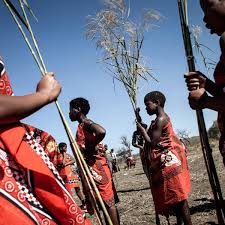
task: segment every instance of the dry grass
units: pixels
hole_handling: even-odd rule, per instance
[[[87,16],[86,33],[87,38],[96,42],[96,48],[101,49],[102,55],[100,61],[103,65],[104,70],[111,75],[113,79],[113,83],[117,80],[123,84],[128,95],[134,110],[137,108],[137,96],[140,86],[140,81],[148,81],[148,77],[155,79],[152,74],[152,69],[147,65],[147,61],[142,54],[143,45],[145,32],[155,24],[153,23],[159,21],[162,17],[160,13],[154,10],[144,10],[140,20],[136,18],[131,20],[131,9],[129,1],[121,0],[104,0],[104,7],[94,15]],[[128,5],[125,5],[127,1]]]

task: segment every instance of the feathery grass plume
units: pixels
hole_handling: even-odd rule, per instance
[[[113,82],[116,80],[122,82],[128,95],[134,110],[137,108],[137,96],[140,84],[139,81],[143,80],[148,81],[149,76],[150,77],[157,81],[153,76],[151,68],[148,67],[145,59],[141,54],[143,46],[145,32],[148,31],[151,26],[156,26],[151,22],[155,21],[159,21],[162,17],[158,11],[150,10],[145,10],[140,21],[135,22],[130,19],[131,10],[130,5],[130,1],[127,8],[124,0],[102,0],[104,4],[104,8],[96,13],[94,16],[87,16],[86,33],[87,40],[88,39],[96,41],[96,47],[102,50],[102,57],[100,62],[104,64],[106,71],[110,73],[113,78]]]
[[[202,32],[202,28],[198,25],[193,25],[191,30],[192,38],[194,42],[193,47],[195,48],[196,52],[200,57],[203,63],[205,68],[206,68],[207,74],[209,74],[209,71],[215,69],[216,61],[215,61],[212,59],[205,56],[205,50],[207,50],[209,52],[214,53],[214,51],[207,46],[201,43],[200,39],[203,31]]]

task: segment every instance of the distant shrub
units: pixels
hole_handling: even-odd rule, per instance
[[[219,139],[220,135],[220,132],[218,126],[217,121],[214,121],[212,126],[209,128],[208,133],[209,138],[215,139]]]

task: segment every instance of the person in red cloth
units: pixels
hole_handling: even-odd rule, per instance
[[[81,207],[82,210],[86,210],[85,199],[84,195],[81,190],[80,185],[79,175],[73,171],[72,170],[71,166],[75,163],[75,161],[72,157],[72,156],[67,153],[67,144],[63,142],[60,142],[58,146],[59,151],[58,158],[58,164],[57,166],[59,173],[63,180],[65,184],[67,189],[71,194],[72,196],[72,189],[74,188],[76,192],[76,193],[80,200],[82,204]]]
[[[136,162],[134,157],[131,153],[130,150],[127,155],[126,160],[128,170],[132,168],[132,165],[135,169],[135,166]]]
[[[206,23],[206,27],[210,30],[211,34],[215,34],[214,33],[220,37],[220,43],[221,55],[219,61],[215,67],[214,76],[215,82],[212,81],[205,76],[205,75],[198,71],[185,74],[186,81],[189,92],[189,103],[192,109],[202,109],[207,108],[218,112],[218,116],[217,120],[219,129],[221,134],[219,142],[219,149],[222,156],[224,165],[225,165],[225,0],[218,1],[218,0],[200,0],[201,7],[204,13],[204,22]],[[208,92],[211,96],[206,93]]]
[[[156,115],[156,119],[152,121],[149,129],[147,130],[143,127],[141,123],[137,122],[137,126],[145,141],[144,148],[142,154],[144,154],[143,160],[146,174],[150,182],[151,190],[155,206],[156,214],[159,214],[167,216],[171,214],[175,213],[177,217],[177,224],[181,225],[183,220],[185,225],[192,225],[187,199],[191,188],[190,177],[184,147],[173,131],[172,125],[169,117],[164,110],[164,106],[166,99],[162,92],[154,91],[147,94],[144,99],[144,102],[146,106],[146,110],[149,115]]]
[[[70,103],[70,114],[69,114],[71,121],[77,121],[79,124],[77,129],[76,138],[77,143],[90,169],[90,171],[96,183],[97,187],[104,202],[114,225],[120,224],[119,216],[118,211],[115,204],[119,201],[117,195],[113,182],[111,172],[106,159],[102,150],[102,145],[99,145],[105,136],[106,131],[103,127],[96,123],[86,117],[90,109],[89,103],[86,99],[82,98],[74,98]]]
[[[81,225],[91,225],[91,222],[85,218],[82,212],[76,204],[73,199],[64,186],[64,184],[55,167],[48,156],[48,151],[53,145],[49,144],[53,138],[48,135],[44,135],[45,137],[49,136],[51,138],[46,140],[48,143],[44,142],[40,143],[34,136],[34,127],[21,123],[20,120],[34,113],[46,105],[56,100],[60,92],[61,88],[59,84],[55,79],[53,73],[49,73],[39,82],[35,93],[23,96],[14,96],[11,87],[2,59],[0,62],[0,154],[0,225],[32,225],[36,224],[55,225],[68,225],[72,224]]]

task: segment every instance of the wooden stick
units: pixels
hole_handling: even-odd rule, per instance
[[[5,4],[10,12],[14,20],[22,35],[25,41],[29,48],[34,59],[37,64],[38,67],[41,72],[42,75],[44,75],[44,71],[41,64],[38,59],[29,41],[18,20],[17,19],[15,14],[14,13],[14,12],[8,3],[10,1],[6,0],[3,0]]]
[[[61,118],[67,134],[69,139],[73,146],[72,150],[77,159],[80,159],[80,164],[82,169],[82,163],[85,169],[84,172],[84,175],[86,171],[93,186],[100,203],[104,213],[110,225],[113,225],[108,213],[105,207],[105,205],[98,190],[94,180],[92,176],[80,150],[73,137],[72,133],[60,107],[60,106],[57,100],[55,103]],[[47,71],[44,65],[36,40],[33,34],[31,35],[38,53],[40,57],[41,61],[41,64],[37,57],[26,35],[16,17],[13,11],[6,0],[3,0],[5,4],[9,10],[12,16],[24,38],[41,72],[42,76],[44,76]],[[97,217],[97,219],[100,225],[102,223],[101,219]],[[33,33],[29,24],[28,27],[29,31]],[[89,182],[88,178],[87,180],[87,184]],[[95,212],[96,210],[94,206]],[[90,184],[89,187],[91,187]],[[92,188],[89,189],[92,190]]]
[[[207,171],[209,178],[210,183],[214,197],[215,201],[216,210],[218,221],[220,225],[225,225],[224,221],[225,209],[220,185],[213,158],[211,148],[209,144],[204,118],[202,110],[197,110],[196,113],[199,130],[200,137],[204,159],[206,165]],[[187,2],[186,0],[178,0],[178,6],[180,18],[182,32],[184,44],[189,70],[191,72],[195,71],[195,65],[191,42],[190,33],[188,25],[188,21]]]
[[[73,137],[72,132],[70,129],[70,128],[58,103],[59,102],[55,102],[56,105],[61,119],[71,145],[73,154],[77,160],[78,162],[78,164],[81,168],[82,174],[84,175],[85,179],[83,182],[87,183],[88,187],[90,191],[91,196],[90,200],[96,217],[99,224],[101,225],[103,224],[102,222],[100,213],[97,207],[97,204],[94,196],[93,189],[89,181],[88,176],[90,177],[91,175],[89,169],[77,144]],[[85,167],[86,164],[86,169]]]
[[[35,37],[33,32],[28,18],[26,12],[24,8],[24,5],[22,0],[19,0],[22,11],[25,18],[26,24],[27,24],[27,28],[30,34],[34,44],[36,50],[38,54],[39,59],[45,74],[41,74],[44,75],[47,73],[47,70],[41,54],[39,48]]]
[[[28,28],[26,23],[19,13],[14,6],[10,1],[11,0],[6,0],[7,4],[9,5],[11,9],[16,15],[20,20],[26,28]]]
[[[68,138],[70,141],[72,148],[73,153],[76,158],[77,158],[82,169],[86,169],[81,171],[84,173],[85,176],[85,170],[91,182],[95,192],[99,200],[104,213],[105,213],[106,218],[110,220],[109,223],[110,224],[111,219],[109,215],[107,209],[106,211],[105,205],[98,190],[94,180],[90,172],[86,162],[83,157],[82,153],[80,151],[79,147],[73,137],[73,135],[68,123],[67,122],[65,117],[58,102],[57,100],[55,103],[57,108],[60,115],[60,117],[65,128]],[[21,5],[22,10],[25,17],[25,19],[27,23],[29,32],[30,32],[34,45],[39,57],[43,68],[44,68],[44,72],[47,73],[47,69],[46,68],[41,54],[37,43],[31,27],[27,16],[23,6],[23,4],[21,0],[19,0]],[[86,181],[90,189],[91,192],[92,190],[90,183],[89,185],[89,180],[87,179]],[[96,205],[93,205],[93,206],[97,213],[98,210]],[[94,200],[94,195],[93,198]]]

